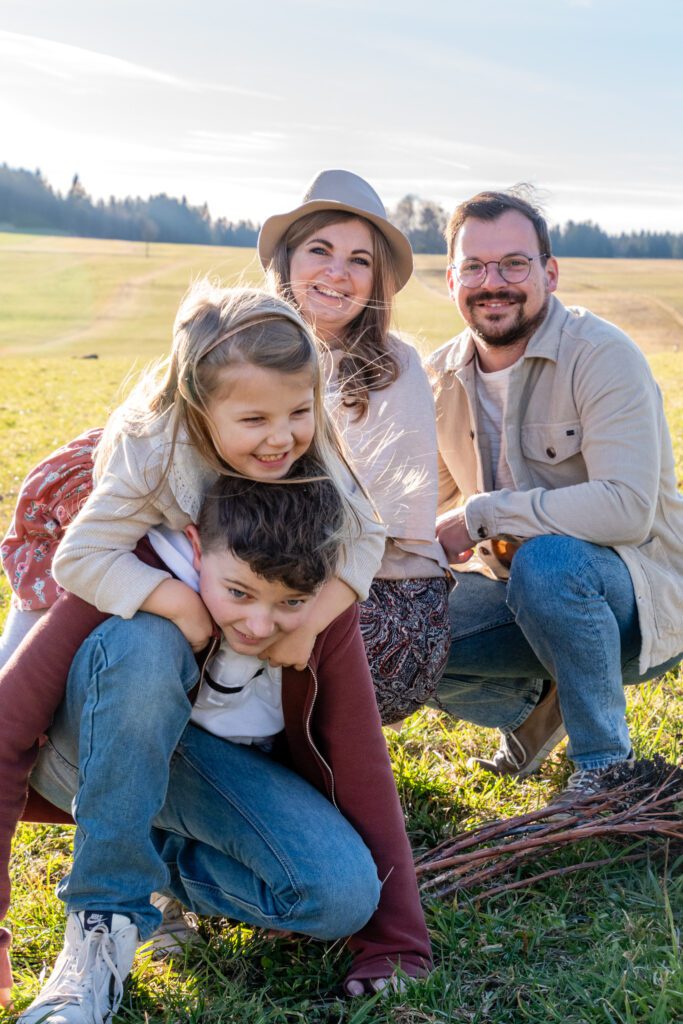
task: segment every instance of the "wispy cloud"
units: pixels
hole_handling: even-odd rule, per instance
[[[190,151],[199,152],[204,155],[221,158],[243,155],[256,156],[274,152],[285,140],[285,135],[281,132],[260,131],[256,130],[244,133],[219,132],[206,130],[194,130],[189,133],[187,141],[187,146]]]
[[[275,95],[224,83],[213,83],[189,80],[163,71],[103,53],[30,35],[24,35],[0,30],[0,59],[4,66],[4,74],[8,72],[8,63],[18,69],[24,68],[34,74],[38,73],[68,82],[80,82],[83,78],[141,82],[197,93],[212,92],[237,94],[272,101],[281,99]]]

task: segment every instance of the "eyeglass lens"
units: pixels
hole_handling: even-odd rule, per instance
[[[511,254],[504,257],[499,261],[489,261],[485,263],[481,260],[471,259],[464,260],[456,267],[458,280],[466,287],[475,287],[485,280],[488,266],[495,265],[501,277],[508,283],[520,283],[528,278],[531,267],[531,258],[521,254]]]

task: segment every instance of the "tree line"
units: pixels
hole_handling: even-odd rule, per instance
[[[212,245],[254,247],[260,227],[249,220],[231,222],[224,218],[212,219],[207,205],[192,206],[184,196],[180,199],[162,193],[145,199],[137,197],[93,201],[76,174],[67,193],[63,195],[53,189],[38,170],[32,171],[11,169],[5,163],[0,168],[0,229],[10,227],[17,230],[59,233],[78,236],[151,242],[190,243]]]
[[[38,170],[13,169],[2,163],[0,167],[0,229],[62,233],[68,235],[140,241],[254,247],[260,226],[249,220],[230,221],[225,218],[212,219],[206,203],[200,206],[191,205],[184,196],[180,199],[162,193],[148,198],[132,197],[93,201],[76,174],[66,195],[54,190]],[[570,222],[550,228],[553,251],[556,256],[643,258],[683,258],[683,234],[644,231],[609,235],[592,221]],[[407,194],[389,214],[390,218],[409,238],[415,253],[446,253],[443,234],[449,215],[438,203]]]
[[[683,233],[645,231],[615,234],[609,234],[591,221],[579,222],[569,220],[562,226],[551,227],[550,231],[553,254],[557,256],[617,258],[674,258],[683,259]],[[390,219],[409,237],[415,253],[446,253],[446,246],[443,235],[450,215],[439,204],[408,194],[399,202]]]

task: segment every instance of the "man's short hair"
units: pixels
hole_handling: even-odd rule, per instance
[[[467,218],[493,221],[509,210],[515,210],[530,220],[535,229],[541,253],[547,256],[552,255],[551,242],[548,226],[540,207],[532,202],[533,189],[526,185],[518,185],[503,191],[484,191],[458,205],[451,217],[444,232],[448,247],[449,261],[453,258],[458,233]]]
[[[228,550],[236,557],[248,564],[252,571],[270,582],[280,582],[296,592],[311,593],[334,574],[340,547],[344,516],[341,496],[336,487],[312,457],[305,456],[296,462],[287,478],[269,483],[236,476],[221,476],[204,497],[197,525],[203,552],[217,552]]]

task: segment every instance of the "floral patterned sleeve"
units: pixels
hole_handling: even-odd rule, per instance
[[[53,556],[66,528],[76,516],[92,490],[93,460],[102,431],[97,428],[89,430],[53,452],[29,472],[22,485],[11,524],[0,548],[2,563],[12,589],[14,605],[22,611],[37,611],[49,608],[63,591],[54,579],[51,571]]]

